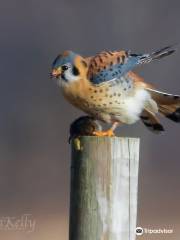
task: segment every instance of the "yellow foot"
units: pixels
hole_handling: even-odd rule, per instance
[[[104,137],[102,136],[107,136],[111,137],[115,136],[114,132],[110,129],[106,131],[94,131],[93,134],[95,136]]]

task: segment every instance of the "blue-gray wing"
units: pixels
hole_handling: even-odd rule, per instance
[[[143,64],[151,62],[153,60],[160,59],[171,54],[175,51],[171,46],[169,46],[154,52],[150,54],[132,54],[128,52],[124,51],[114,52],[102,52],[99,54],[91,58],[89,65],[88,77],[93,84],[100,84],[108,81],[112,81],[120,78],[140,64]]]

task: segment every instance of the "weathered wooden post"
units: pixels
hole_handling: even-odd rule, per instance
[[[135,240],[135,234],[137,211],[137,199],[138,177],[139,153],[139,139],[133,138],[105,137],[80,137],[80,149],[74,140],[72,143],[72,154],[71,177],[70,225],[70,240]]]

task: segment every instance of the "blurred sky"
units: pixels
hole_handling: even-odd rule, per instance
[[[7,240],[26,239],[40,240],[53,239],[68,240],[68,225],[70,147],[67,143],[69,124],[82,113],[65,101],[55,83],[49,79],[50,66],[53,60],[59,52],[69,49],[86,56],[94,54],[102,50],[113,50],[124,49],[139,53],[154,50],[180,41],[180,2],[176,0],[172,1],[164,0],[153,1],[143,0],[87,0],[54,0],[48,1],[32,0],[28,1],[18,0],[1,0],[0,7],[0,71],[1,77],[0,100],[0,216],[19,216],[23,214],[32,213],[37,222],[35,232],[30,234],[0,231],[0,236]],[[122,136],[132,136],[141,138],[138,224],[143,227],[159,228],[164,227],[174,228],[175,233],[170,236],[158,235],[158,240],[164,239],[175,240],[180,233],[180,178],[179,174],[180,162],[180,149],[179,145],[180,133],[180,126],[174,123],[164,119],[166,132],[158,137],[150,132],[140,123],[130,126],[119,127],[118,134]],[[174,55],[148,65],[143,66],[136,71],[148,81],[152,83],[160,89],[171,93],[180,94],[180,75],[179,70],[180,50]],[[148,236],[148,240],[157,239],[157,236]]]

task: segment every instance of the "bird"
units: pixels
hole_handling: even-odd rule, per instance
[[[101,131],[102,128],[100,124],[97,120],[90,116],[81,116],[72,122],[70,126],[70,130],[69,143],[70,143],[72,139],[77,138],[83,136],[94,136],[94,133],[97,131]]]
[[[167,93],[159,90],[153,85],[148,83],[133,70],[138,66],[149,63],[155,60],[159,60],[174,53],[176,50],[174,46],[168,46],[149,53],[138,54],[123,50],[115,51],[103,51],[93,56],[85,57],[72,51],[65,51],[57,56],[53,62],[51,68],[51,78],[54,78],[60,87],[65,98],[73,105],[95,119],[112,125],[108,130],[94,131],[94,136],[115,136],[114,130],[122,124],[133,124],[140,120],[150,130],[155,133],[160,133],[164,131],[164,127],[160,122],[158,115],[162,115],[175,122],[180,122],[180,96]]]

